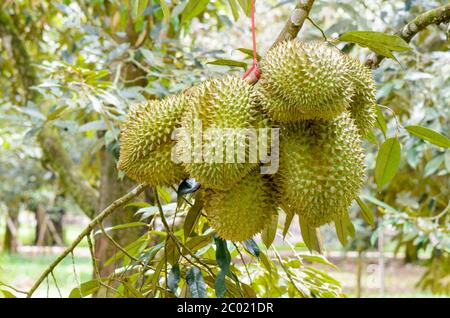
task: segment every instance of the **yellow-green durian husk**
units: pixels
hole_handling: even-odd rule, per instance
[[[350,114],[363,137],[367,135],[374,126],[376,119],[376,97],[375,99],[376,86],[372,76],[371,70],[357,60],[348,56],[346,56],[348,68],[349,70],[348,77],[355,88],[355,93],[349,107]]]
[[[361,137],[350,115],[346,112],[331,121],[307,121],[294,125],[283,130],[280,143],[280,167],[275,179],[279,193],[280,205],[296,212],[313,227],[318,227],[344,216],[352,202],[357,196],[364,182],[365,176],[364,154],[361,145]]]
[[[188,138],[178,141],[177,151],[186,171],[206,188],[221,189],[226,189],[232,186],[258,166],[258,162],[249,162],[247,154],[242,162],[238,162],[239,157],[230,155],[232,160],[226,160],[230,152],[226,153],[227,146],[231,147],[228,138],[243,141],[234,143],[234,150],[244,147],[248,151],[245,128],[258,128],[261,123],[261,117],[258,113],[252,86],[237,76],[227,76],[220,79],[214,79],[204,82],[189,99],[189,109],[183,117],[182,125]],[[222,146],[223,152],[217,152],[222,161],[216,159],[210,160],[203,157],[196,157],[193,151],[201,150],[204,155],[207,149],[213,149],[213,145]],[[201,124],[201,144],[194,139],[199,133],[198,123]]]
[[[251,238],[262,231],[270,220],[272,216],[277,213],[275,197],[273,195],[271,185],[267,178],[255,171],[241,180],[241,181],[231,188],[225,191],[207,189],[204,197],[205,203],[205,212],[211,226],[222,239],[234,241],[244,241]]]
[[[151,100],[147,102],[135,105],[130,111],[126,117],[125,121],[121,128],[121,144],[118,168],[124,172],[129,178],[142,183],[146,183],[152,186],[166,186],[178,183],[187,176],[182,167],[182,166],[172,161],[172,150],[175,146],[175,142],[171,140],[172,131],[179,127],[181,118],[187,107],[187,97],[183,94],[177,94],[161,100]]]
[[[294,40],[282,42],[268,51],[261,62],[261,77],[258,84],[257,90],[264,100],[263,107],[274,122],[289,123],[310,119],[324,119],[329,120],[336,117],[347,109],[352,99],[354,87],[346,75],[348,71],[345,55],[337,49],[322,42],[302,42]]]

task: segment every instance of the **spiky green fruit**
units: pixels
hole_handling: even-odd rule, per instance
[[[174,162],[171,157],[175,142],[171,140],[171,136],[174,129],[180,126],[181,117],[187,106],[186,101],[188,97],[183,94],[177,94],[166,98],[162,100],[153,100],[143,103],[135,105],[129,112],[121,129],[121,144],[118,168],[124,172],[131,179],[154,186],[171,185],[178,182],[183,179],[186,175],[181,165]]]
[[[361,137],[349,114],[346,112],[331,121],[306,121],[288,128],[282,132],[280,147],[280,165],[276,180],[277,187],[280,194],[280,201],[284,206],[297,213],[313,227],[318,227],[345,215],[351,203],[357,196],[363,184],[365,176],[364,155],[361,146]]]
[[[346,110],[352,100],[354,87],[346,75],[348,71],[344,54],[337,49],[321,42],[313,42],[307,43],[294,40],[282,42],[268,51],[261,64],[262,75],[259,81],[259,92],[265,101],[262,105],[264,109],[273,120],[284,123],[295,122],[310,119],[324,119],[329,120],[337,116]]]
[[[251,238],[256,234],[261,232],[265,227],[273,214],[277,213],[275,199],[272,194],[270,183],[265,177],[257,172],[255,172],[243,178],[239,183],[229,189],[224,191],[218,190],[207,190],[205,196],[205,211],[210,224],[220,237],[226,240],[237,241],[244,241]]]
[[[177,146],[179,157],[188,173],[206,188],[225,189],[233,185],[245,176],[259,164],[248,159],[248,147],[247,128],[257,128],[261,123],[261,117],[257,112],[252,86],[237,76],[228,76],[223,78],[209,80],[200,85],[188,100],[189,108],[182,121],[182,126],[185,130],[186,137],[179,140]],[[244,154],[239,158],[238,153]]]
[[[376,102],[375,95],[376,87],[373,79],[371,70],[357,60],[348,56],[346,56],[348,68],[349,70],[348,77],[355,88],[355,93],[349,108],[350,114],[363,137],[367,135],[374,125],[376,120]]]

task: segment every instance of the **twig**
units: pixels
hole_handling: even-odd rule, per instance
[[[95,227],[106,218],[110,215],[118,208],[124,205],[140,194],[147,186],[146,184],[140,184],[132,190],[125,195],[115,201],[94,218],[82,232],[78,236],[72,243],[64,252],[59,255],[57,259],[53,261],[41,275],[35,283],[30,289],[27,294],[27,298],[31,297],[36,290],[40,285],[54,269],[67,255],[73,251],[76,247],[86,236],[90,234]]]
[[[171,237],[174,242],[177,249],[181,256],[184,258],[192,265],[199,268],[199,266],[191,261],[191,260],[183,255],[182,250],[183,249],[184,249],[200,264],[204,266],[213,277],[215,276],[215,275],[208,265],[207,265],[198,258],[187,246],[183,245],[170,229],[169,225],[165,217],[159,197],[159,195],[156,190],[155,192],[155,196],[160,216],[162,222],[168,235]]]
[[[421,14],[408,23],[399,31],[396,34],[409,43],[414,36],[418,33],[423,30],[430,25],[438,25],[442,23],[446,23],[450,22],[450,4],[449,4],[436,8]],[[377,54],[373,53],[366,59],[365,65],[373,69],[377,68],[381,62],[385,57]]]

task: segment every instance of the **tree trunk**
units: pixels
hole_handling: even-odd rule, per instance
[[[38,246],[45,246],[64,245],[63,236],[63,229],[62,224],[63,216],[65,212],[63,209],[58,208],[52,212],[46,211],[42,205],[38,205],[35,210],[36,220],[35,239],[34,244]]]
[[[13,202],[8,208],[6,218],[6,227],[4,236],[3,251],[12,254],[17,253],[18,249],[18,240],[19,218],[19,204]]]
[[[127,178],[119,181],[116,166],[116,161],[114,156],[105,149],[101,151],[101,159],[102,165],[101,172],[100,195],[98,211],[102,210],[118,198],[129,192],[136,184]],[[116,267],[120,266],[120,262],[105,267],[103,264],[117,252],[117,248],[104,235],[100,234],[95,237],[95,256],[98,262],[101,277],[107,277],[111,275]],[[134,227],[107,233],[112,236],[117,243],[124,247],[134,241],[143,234],[144,228]],[[126,208],[116,212],[111,217],[107,219],[104,225],[106,227],[138,221],[134,215],[135,209]],[[108,290],[100,289],[93,295],[96,297],[108,297]]]

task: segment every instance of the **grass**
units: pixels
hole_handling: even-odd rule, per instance
[[[12,285],[20,290],[27,291],[51,262],[55,259],[55,255],[43,256],[34,256],[16,255],[12,256],[5,254],[0,254],[0,281]],[[44,282],[35,293],[34,297],[50,297],[60,297],[58,290],[60,290],[62,297],[68,297],[71,290],[77,286],[77,282],[83,282],[91,279],[91,260],[87,257],[74,257],[76,268],[75,272],[71,257],[69,254],[54,271],[54,276],[57,282],[57,286],[51,276],[47,282]]]

